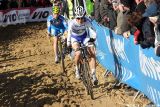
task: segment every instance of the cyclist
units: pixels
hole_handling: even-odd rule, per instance
[[[78,43],[84,43],[82,44],[87,45],[91,39],[91,35],[89,33],[89,28],[93,28],[90,20],[86,16],[85,17],[86,13],[85,9],[81,6],[77,6],[75,10],[75,19],[71,20],[68,26],[68,30],[67,45],[68,47],[71,46],[75,52],[74,63],[75,61],[75,74],[77,79],[80,79],[80,76],[78,66],[81,53],[79,49],[80,48],[80,44]],[[87,47],[90,49],[88,49],[90,54],[91,60],[89,62],[91,70],[92,77],[94,85],[97,85],[98,83],[98,81],[96,75],[96,65],[95,48],[93,47]]]
[[[69,11],[68,4],[67,0],[52,0],[53,6],[59,6],[60,7],[60,11],[61,15],[62,15],[68,18],[69,16]]]
[[[49,36],[52,36],[54,40],[53,39],[54,44],[53,42],[54,49],[55,59],[55,63],[58,63],[59,62],[58,51],[58,37],[61,32],[63,34],[67,29],[67,23],[65,19],[61,14],[60,16],[60,10],[59,6],[53,6],[52,11],[53,15],[50,15],[47,19],[47,24],[48,32]]]

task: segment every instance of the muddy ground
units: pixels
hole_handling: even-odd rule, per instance
[[[99,85],[94,88],[94,92],[95,100],[91,100],[90,96],[87,95],[83,84],[80,80],[75,80],[74,70],[74,66],[73,62],[67,56],[65,60],[66,68],[67,73],[63,73],[59,64],[55,64],[54,62],[53,43],[52,45],[53,40],[47,36],[46,22],[42,22],[40,23],[29,23],[21,25],[17,25],[9,26],[4,28],[0,27],[0,106],[3,107],[144,107],[151,102],[144,96],[139,96],[134,100],[134,96],[137,91],[123,84],[118,86],[112,87],[114,83],[114,79],[110,74],[108,77],[104,77],[105,69],[97,63],[97,74],[99,81]]]

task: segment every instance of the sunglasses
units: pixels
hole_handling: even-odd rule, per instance
[[[76,19],[80,20],[84,19],[84,17],[78,18],[80,17],[76,18]]]

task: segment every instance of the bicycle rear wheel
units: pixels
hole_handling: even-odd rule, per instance
[[[85,77],[85,73],[83,64],[80,64],[79,68],[81,76],[82,81],[86,89],[87,85],[87,82]],[[88,92],[87,93],[88,95]]]

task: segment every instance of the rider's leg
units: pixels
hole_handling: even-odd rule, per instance
[[[98,81],[96,75],[96,59],[95,50],[94,46],[92,47],[90,47],[89,50],[90,58],[91,56],[90,60],[89,65],[90,63],[91,72],[94,84],[95,85],[99,84],[98,83]]]
[[[80,79],[80,76],[78,66],[81,53],[80,50],[77,50],[80,48],[79,43],[75,42],[72,44],[72,47],[75,51],[75,55],[74,59],[76,72],[75,72],[77,80],[78,79]]]
[[[54,51],[55,59],[55,63],[58,63],[59,59],[58,54],[58,37],[56,36],[54,36],[54,42],[53,40],[54,44],[53,42]]]
[[[55,58],[55,63],[58,63],[59,60],[58,55],[58,39],[57,34],[58,36],[58,30],[53,26],[51,26],[51,34],[53,37],[53,45]]]
[[[89,61],[90,65],[91,70],[92,69],[96,69],[96,60],[95,51],[94,47],[90,47],[89,49],[89,53],[91,58],[90,59],[90,63]]]

